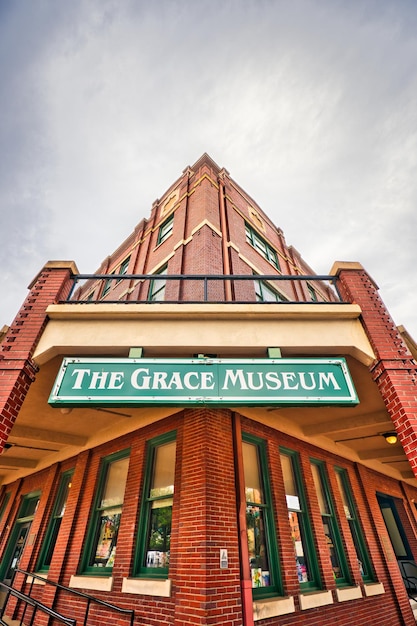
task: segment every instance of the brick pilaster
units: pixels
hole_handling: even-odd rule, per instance
[[[402,338],[393,320],[379,295],[377,286],[359,263],[337,263],[331,272],[338,275],[338,290],[345,301],[357,303],[361,308],[361,316],[364,329],[373,348],[376,358],[370,369],[373,379],[377,383],[386,407],[414,473],[417,478],[417,365]]]
[[[47,322],[46,310],[49,305],[57,302],[68,294],[71,286],[71,276],[78,272],[74,262],[58,261],[50,261],[42,269],[29,287],[30,292],[11,325],[0,347],[0,454],[6,441],[31,384],[35,378],[37,367],[32,358],[33,353]]]

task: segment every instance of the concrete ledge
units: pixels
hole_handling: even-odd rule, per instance
[[[357,586],[355,587],[351,587],[337,588],[336,591],[337,600],[340,602],[363,598],[361,587]]]
[[[71,576],[69,587],[77,589],[87,589],[99,591],[111,591],[113,584],[113,577],[86,576]]]
[[[124,578],[122,584],[122,593],[128,593],[164,597],[170,597],[171,593],[171,587],[172,581],[169,579],[158,580],[160,579],[146,579]]]
[[[253,602],[253,607],[254,621],[256,621],[295,612],[294,600],[293,597],[277,597]]]
[[[333,604],[333,599],[332,592],[329,590],[325,591],[321,591],[304,594],[299,594],[300,609],[305,610]]]
[[[365,596],[369,597],[372,596],[379,595],[385,593],[385,591],[384,587],[382,583],[369,583],[364,585]]]

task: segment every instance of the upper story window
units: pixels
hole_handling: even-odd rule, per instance
[[[271,287],[266,281],[255,279],[254,281],[256,301],[261,302],[282,302],[288,300],[283,295]]]
[[[242,443],[246,506],[247,535],[253,594],[254,598],[275,594],[281,592],[281,583],[279,577],[278,555],[273,514],[266,456],[265,442],[245,434]]]
[[[174,215],[172,215],[160,226],[158,234],[157,245],[158,245],[165,241],[172,233],[173,229]]]
[[[316,302],[318,301],[318,298],[317,293],[313,286],[312,286],[309,284],[307,284],[309,295],[311,301]]]
[[[277,253],[253,228],[246,223],[245,226],[246,237],[246,241],[253,247],[268,261],[277,269],[280,269]]]
[[[128,256],[121,264],[117,273],[121,276],[126,274],[129,266],[130,260],[130,256]],[[121,278],[117,281],[119,282],[122,280]]]
[[[148,299],[150,301],[163,301],[165,298],[166,282],[167,282],[165,278],[155,278],[151,280],[149,288]],[[156,275],[161,274],[166,274],[167,270],[167,266],[165,266],[159,270]]]
[[[104,575],[111,573],[115,559],[117,539],[123,505],[129,462],[128,449],[105,458],[102,461],[97,490],[90,522],[82,570],[86,573]]]
[[[170,554],[170,547],[175,471],[176,449],[175,432],[173,432],[148,442],[147,459],[144,487],[144,497],[140,513],[138,539],[135,571],[137,575],[142,575],[149,577],[166,578],[168,573]]]
[[[103,289],[101,296],[102,297],[106,296],[109,292],[112,286],[114,279],[115,278],[109,278],[105,280],[105,281]],[[114,274],[114,270],[111,274],[111,275]]]

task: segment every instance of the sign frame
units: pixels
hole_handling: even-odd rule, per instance
[[[173,406],[177,407],[200,406],[324,406],[333,405],[344,406],[357,405],[359,401],[345,358],[267,358],[263,359],[173,358],[96,358],[70,357],[63,360],[48,401],[52,407],[123,406],[143,407],[156,406]]]

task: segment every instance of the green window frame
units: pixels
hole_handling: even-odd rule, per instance
[[[246,508],[246,525],[253,598],[257,599],[277,595],[282,595],[282,583],[279,564],[278,549],[272,503],[269,475],[267,460],[266,441],[257,437],[243,433],[242,438],[242,444]]]
[[[121,518],[129,464],[129,454],[131,450],[127,449],[102,458],[95,497],[91,513],[86,542],[81,565],[81,573],[90,575],[105,576],[111,575],[115,558],[118,532]]]
[[[30,525],[34,518],[38,507],[41,495],[41,491],[34,491],[23,496],[18,512],[17,517],[13,525],[0,565],[0,580],[10,579],[12,572],[17,566],[18,560],[23,552],[28,538],[28,533]],[[18,556],[13,552],[16,548],[16,541],[21,536],[23,543],[19,551]],[[26,524],[26,529],[23,528]]]
[[[150,281],[148,297],[148,301],[164,301],[165,297],[166,283],[167,283],[166,279],[162,278],[155,278]],[[167,270],[167,266],[163,266],[155,275],[156,276],[166,274]]]
[[[255,279],[254,281],[256,301],[259,302],[284,302],[288,300],[280,293],[274,289],[265,281],[259,279]]]
[[[122,276],[126,274],[129,266],[131,256],[130,255],[125,259],[124,259],[120,265],[118,272],[119,275]],[[122,277],[117,280],[117,284],[118,283],[122,281]]]
[[[356,553],[360,573],[364,582],[373,582],[375,577],[368,550],[366,544],[364,535],[358,515],[347,471],[345,469],[335,466],[335,471],[346,517],[349,527]]]
[[[351,581],[348,568],[347,561],[337,520],[333,501],[329,486],[324,462],[316,459],[310,459],[312,474],[319,506],[331,564],[336,585],[339,586],[347,586]]]
[[[309,293],[310,299],[313,302],[318,302],[318,298],[317,293],[313,286],[308,283],[307,284],[307,288]]]
[[[167,578],[169,571],[170,547],[176,460],[176,431],[172,431],[147,442],[145,473],[142,502],[140,510],[138,525],[138,535],[134,569],[134,575],[138,577],[155,578]]]
[[[255,231],[249,224],[245,223],[246,241],[255,249],[270,263],[277,269],[280,270],[280,267],[277,252]]]
[[[37,572],[45,572],[49,571],[50,565],[58,536],[65,510],[71,484],[74,468],[65,472],[61,475],[55,501],[53,507],[51,516],[41,549],[37,567]]]
[[[321,581],[311,524],[301,472],[299,456],[298,452],[284,447],[279,447],[288,514],[294,550],[294,559],[301,591],[309,591],[321,589]]]
[[[114,278],[113,277],[105,280],[104,286],[103,289],[101,296],[102,298],[106,296],[109,292],[111,289]],[[114,275],[114,271],[110,273],[112,274],[110,275]]]
[[[157,245],[159,245],[162,243],[172,234],[173,230],[174,215],[171,215],[168,219],[164,221],[160,227],[158,232]]]

